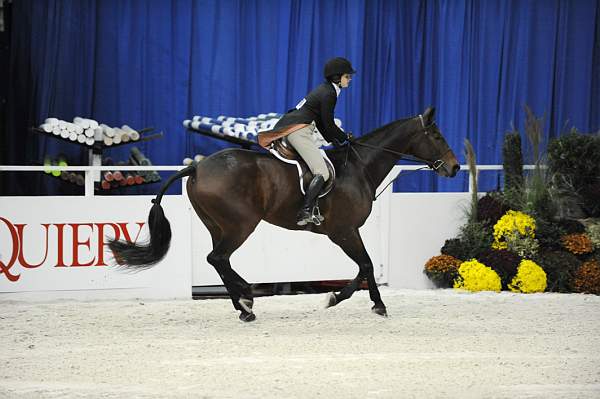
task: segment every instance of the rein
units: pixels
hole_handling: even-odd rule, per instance
[[[346,161],[347,163],[348,153],[350,149],[364,167],[366,164],[356,149],[351,145],[354,144],[373,149],[387,152],[399,156],[399,160],[403,159],[416,162],[427,165],[405,174],[409,174],[428,168],[436,171],[446,164],[441,158],[450,150],[446,151],[441,157],[432,163],[424,159],[408,154],[389,149],[384,147],[380,147],[356,141],[350,141],[348,144],[348,148],[346,154]],[[397,176],[388,183],[379,194],[374,195],[374,201],[394,182],[399,178],[402,171],[400,171]],[[365,167],[365,173],[375,194],[376,192],[376,185]],[[424,128],[421,129],[426,135],[431,125],[425,126],[422,115],[418,115]]]
[[[381,190],[379,194],[374,194],[373,201],[377,200],[378,197],[394,182],[399,178],[402,171],[400,171],[397,176],[393,179]],[[374,193],[376,193],[376,186],[367,170],[365,168],[365,172],[368,179],[371,187]],[[364,165],[366,164],[356,149],[349,145],[349,149],[351,149],[356,156],[359,161]],[[411,173],[417,172],[417,171],[429,168],[433,169],[431,166],[427,165],[409,172],[404,174],[404,176]],[[368,146],[377,149],[382,149],[397,154],[407,155],[383,148],[372,146]],[[415,157],[413,160],[420,162],[429,163],[419,159]],[[356,144],[362,144],[360,143],[353,142]],[[442,166],[440,165],[438,168]]]

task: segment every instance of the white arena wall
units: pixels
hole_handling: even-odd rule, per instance
[[[64,298],[90,299],[151,298],[190,298],[193,286],[210,286],[222,284],[216,272],[205,260],[211,249],[210,236],[194,213],[184,194],[164,197],[163,204],[173,232],[171,248],[165,259],[149,270],[133,274],[124,272],[110,266],[110,252],[103,245],[103,235],[129,234],[131,239],[148,237],[145,223],[153,196],[23,197],[0,197],[0,299],[34,300]],[[422,273],[424,261],[437,254],[446,239],[454,236],[464,220],[463,211],[469,200],[469,193],[393,193],[389,189],[373,205],[373,213],[360,231],[375,268],[377,282],[395,288],[427,289],[434,287]],[[289,231],[261,222],[252,236],[231,258],[232,265],[248,282],[257,283],[350,279],[355,277],[358,267],[325,236],[304,232]]]
[[[166,196],[162,203],[174,228],[171,249],[163,261],[149,270],[135,274],[119,271],[109,265],[111,257],[110,252],[103,244],[105,235],[113,237],[117,228],[121,237],[128,233],[132,240],[140,233],[140,225],[145,225],[153,196],[70,197],[0,197],[0,299],[49,299],[66,297],[79,299],[156,298],[189,297],[191,293],[190,242],[190,214],[181,196]],[[147,237],[147,230],[143,228],[140,237]]]

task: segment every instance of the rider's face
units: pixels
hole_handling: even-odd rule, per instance
[[[347,88],[349,85],[352,79],[352,75],[350,74],[343,74],[341,77],[340,86],[343,88]]]

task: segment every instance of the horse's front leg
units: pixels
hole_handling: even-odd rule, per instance
[[[357,229],[353,229],[348,231],[332,233],[328,237],[343,250],[350,258],[356,262],[359,268],[359,272],[357,276],[349,285],[345,287],[338,293],[330,293],[327,300],[326,307],[333,306],[342,301],[351,297],[354,292],[359,288],[361,282],[366,279],[367,280],[370,297],[374,304],[372,311],[377,314],[387,317],[387,312],[375,280],[373,264],[365,248],[361,237]]]

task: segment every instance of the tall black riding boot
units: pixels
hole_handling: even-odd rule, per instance
[[[305,193],[303,205],[297,215],[297,225],[302,226],[306,225],[308,223],[314,223],[313,214],[313,208],[315,204],[317,198],[325,182],[322,175],[315,175],[312,179]]]

